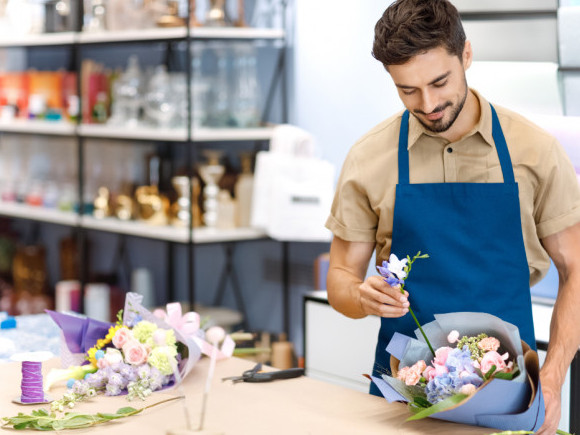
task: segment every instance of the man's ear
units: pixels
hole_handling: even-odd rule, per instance
[[[466,40],[464,48],[462,58],[464,70],[466,70],[471,66],[473,59],[473,54],[472,47],[470,41]]]

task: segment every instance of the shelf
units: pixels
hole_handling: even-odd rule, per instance
[[[78,131],[81,136],[88,137],[145,140],[160,141],[183,142],[187,141],[187,131],[184,129],[164,129],[140,126],[132,128],[124,127],[116,127],[98,124],[81,124]],[[272,135],[273,127],[253,128],[193,128],[193,140],[199,142],[232,141],[261,140],[269,140]]]
[[[229,242],[255,240],[267,238],[267,234],[263,230],[251,227],[227,229],[220,229],[204,227],[194,228],[193,233],[193,237],[194,243],[200,244],[209,243]]]
[[[237,27],[196,27],[191,29],[192,35],[194,39],[282,39],[285,35],[284,29],[278,28],[255,28],[247,27],[243,28]]]
[[[62,32],[58,33],[52,33],[32,34],[9,37],[5,35],[0,36],[0,47],[15,47],[36,46],[59,45],[67,45],[75,43],[77,34],[74,32]]]
[[[129,235],[147,238],[183,243],[187,243],[189,239],[188,234],[188,229],[184,228],[169,226],[156,226],[137,221],[124,221],[114,218],[98,219],[91,216],[83,216],[81,220],[81,224],[84,228],[109,232]]]
[[[182,39],[186,38],[187,33],[186,28],[182,27],[176,28],[163,28],[141,29],[118,31],[90,32],[78,32],[78,43],[83,44],[103,43],[116,42],[141,41],[161,40]]]
[[[184,26],[175,28],[163,28],[141,29],[118,31],[90,32],[71,32],[49,33],[22,35],[13,37],[4,35],[0,37],[0,47],[15,47],[61,45],[67,45],[76,43],[83,44],[92,44],[118,42],[131,42],[163,40],[178,40],[187,38],[187,30]],[[279,40],[285,38],[285,30],[280,28],[224,27],[193,27],[190,34],[193,39],[230,39]]]
[[[33,220],[70,226],[76,226],[79,221],[79,216],[73,212],[68,212],[23,204],[16,203],[2,202],[0,200],[0,215]]]
[[[75,124],[64,121],[47,121],[14,119],[9,121],[0,121],[0,132],[36,134],[53,135],[58,135],[71,136],[75,134]]]
[[[193,140],[198,142],[209,141],[231,141],[254,140],[270,140],[272,136],[273,127],[261,127],[257,128],[193,128]]]
[[[78,39],[79,43],[84,44],[119,42],[163,40],[184,39],[188,36],[186,28],[180,27],[178,28],[159,28],[135,30],[86,33],[79,33]],[[270,39],[274,40],[283,38],[285,35],[284,29],[255,28],[217,27],[196,27],[191,29],[191,36],[195,39]]]
[[[162,141],[183,142],[187,140],[187,131],[184,129],[165,129],[142,126],[132,127],[120,127],[97,124],[80,124],[78,131],[80,136],[87,137],[145,140]]]
[[[91,216],[83,216],[81,223],[84,228],[154,239],[183,243],[187,243],[189,240],[188,228],[168,226],[154,226],[143,222],[133,221],[122,221],[115,218],[98,219]],[[252,228],[216,229],[203,227],[193,229],[193,241],[200,244],[238,241],[262,239],[268,237],[263,230]]]

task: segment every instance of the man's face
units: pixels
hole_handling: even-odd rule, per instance
[[[471,52],[464,52],[463,63],[456,55],[450,55],[443,46],[413,57],[410,61],[401,65],[389,65],[388,70],[397,88],[400,98],[405,106],[427,130],[438,133],[445,132],[450,129],[461,113],[467,96],[468,89],[465,75],[465,71],[471,62]]]

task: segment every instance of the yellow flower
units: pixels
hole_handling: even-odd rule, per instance
[[[124,327],[124,325],[116,325],[110,327],[108,333],[104,339],[98,339],[95,345],[87,352],[87,356],[86,358],[90,363],[96,367],[96,360],[95,355],[96,351],[101,349],[105,346],[111,342],[116,333],[118,329]]]

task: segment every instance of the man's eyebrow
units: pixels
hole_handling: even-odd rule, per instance
[[[428,85],[432,85],[448,77],[451,73],[451,71],[449,71],[445,73],[435,78],[435,79],[428,83]],[[395,83],[395,86],[402,89],[414,89],[415,87],[413,86]]]

